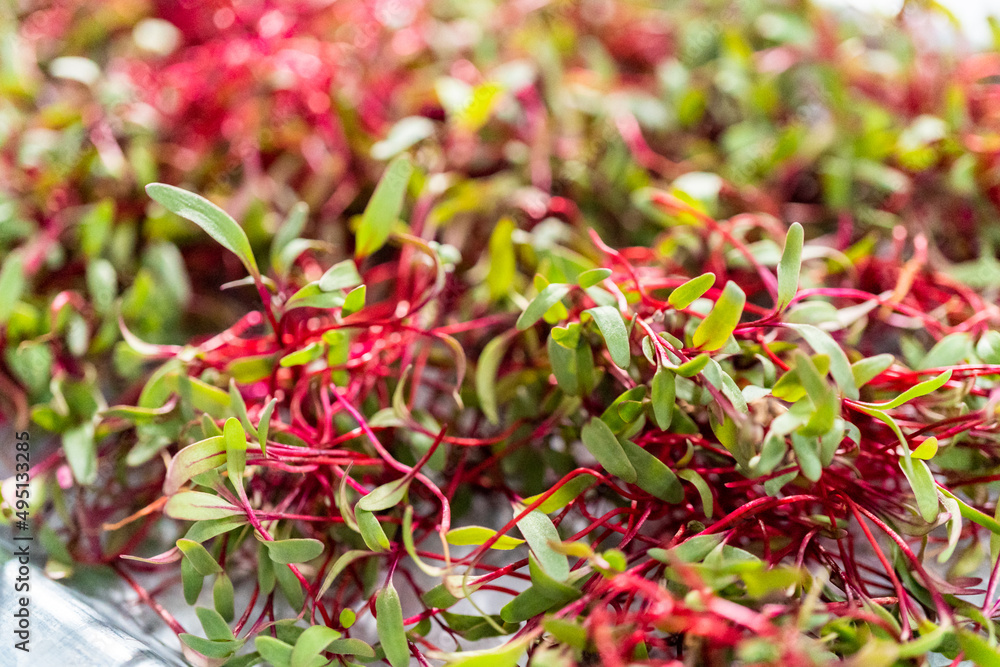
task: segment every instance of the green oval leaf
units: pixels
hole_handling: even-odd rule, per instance
[[[535,510],[548,514],[561,510],[593,484],[596,478],[589,474],[581,474],[571,479],[560,487],[537,507]],[[528,506],[532,504],[544,494],[536,494],[521,501],[523,505]]]
[[[929,523],[936,520],[939,508],[939,502],[936,485],[929,469],[924,461],[907,456],[900,457],[899,465],[907,479],[914,494],[919,512],[922,518]]]
[[[484,348],[477,365],[475,375],[475,385],[481,408],[484,414],[492,424],[499,424],[499,418],[496,391],[497,372],[511,340],[513,334],[504,334],[489,341]]]
[[[710,488],[705,480],[697,471],[688,468],[677,471],[676,475],[680,478],[691,483],[695,487],[699,494],[703,507],[703,511],[706,517],[711,519],[713,515],[714,505],[714,498]]]
[[[346,317],[355,313],[363,309],[365,305],[366,297],[366,285],[360,285],[348,293],[344,300],[342,307],[342,315]]]
[[[550,576],[559,581],[565,581],[569,576],[570,572],[568,558],[552,549],[549,543],[561,541],[552,520],[544,513],[534,509],[517,522],[517,526],[527,542],[529,547],[541,566]]]
[[[571,286],[563,283],[554,283],[547,286],[531,301],[526,309],[519,317],[516,323],[517,330],[522,331],[529,328],[542,318],[547,311],[569,293]]]
[[[218,519],[231,516],[242,515],[243,511],[219,497],[208,493],[195,491],[183,491],[174,495],[169,499],[164,507],[164,513],[171,518],[182,520],[197,521],[208,519]]]
[[[200,543],[181,538],[177,540],[177,546],[199,574],[205,576],[221,573],[223,571],[220,565]]]
[[[581,432],[581,438],[585,446],[604,468],[612,474],[629,483],[635,483],[638,478],[636,472],[611,428],[601,419],[594,417],[583,428]]]
[[[339,655],[355,655],[364,658],[374,658],[376,654],[375,650],[368,644],[360,639],[352,638],[344,638],[333,641],[325,648],[328,652]]]
[[[233,633],[224,619],[216,610],[203,607],[197,607],[195,611],[208,638],[214,641],[221,641],[232,640],[235,638]]]
[[[856,386],[860,388],[867,384],[891,366],[895,362],[895,358],[892,354],[885,353],[859,360],[851,365],[852,374],[854,378]]]
[[[234,588],[231,580],[225,572],[220,572],[216,577],[213,587],[213,602],[216,610],[227,622],[231,622],[235,618],[234,599]]]
[[[264,659],[275,667],[289,667],[293,649],[291,645],[272,637],[265,635],[259,635],[254,639],[256,649]]]
[[[669,305],[676,309],[681,310],[686,308],[692,303],[703,295],[715,283],[716,277],[713,273],[705,273],[682,284],[673,291],[668,298]]]
[[[373,513],[359,509],[356,509],[355,516],[359,530],[366,545],[373,551],[387,551],[390,545],[389,541],[377,518]]]
[[[621,444],[625,453],[637,473],[636,485],[651,495],[669,503],[679,503],[684,497],[684,492],[674,472],[659,459],[641,447],[625,439]]]
[[[226,460],[228,475],[233,484],[242,484],[242,479],[245,468],[247,444],[246,433],[239,419],[231,417],[224,423],[224,436],[226,452]]]
[[[410,653],[404,627],[400,597],[390,581],[385,588],[380,591],[376,599],[376,625],[377,633],[387,660],[392,667],[407,667],[410,663]]]
[[[257,432],[258,441],[261,447],[262,455],[266,456],[266,446],[269,433],[270,419],[277,402],[276,398],[270,401],[265,407],[261,414]]]
[[[398,505],[407,491],[409,484],[409,480],[398,481],[390,482],[377,487],[358,501],[356,508],[368,512],[375,512],[385,510]]]
[[[334,265],[324,273],[317,283],[318,287],[324,292],[332,292],[337,290],[354,288],[362,283],[362,279],[353,260],[348,259],[340,262]]]
[[[779,311],[789,304],[794,297],[798,289],[802,253],[804,237],[804,232],[800,223],[795,222],[790,227],[786,235],[785,244],[777,270],[778,288],[778,301],[776,307]]]
[[[413,171],[413,165],[408,155],[400,155],[392,160],[386,169],[362,215],[357,234],[355,257],[360,258],[367,257],[381,248],[389,237],[401,213],[407,188]]]
[[[450,530],[446,536],[448,543],[457,546],[480,546],[496,535],[496,531],[491,529],[479,526],[466,526]],[[510,550],[524,543],[524,541],[507,535],[502,535],[489,548],[500,550]]]
[[[612,270],[605,268],[596,268],[584,272],[579,275],[577,279],[577,283],[581,288],[585,289],[596,285],[603,281],[612,275]]]
[[[662,430],[667,430],[672,420],[675,403],[676,381],[674,373],[661,367],[655,373],[651,383],[651,400],[654,419],[658,427]]]
[[[217,641],[203,638],[186,633],[182,633],[178,635],[178,639],[187,646],[203,656],[208,658],[221,660],[230,656],[243,646],[245,640],[239,640]]]
[[[631,357],[628,333],[622,315],[614,306],[599,306],[585,311],[593,317],[605,340],[614,363],[621,368],[629,368]]]
[[[729,281],[725,286],[718,300],[710,313],[699,325],[693,335],[693,346],[709,351],[717,350],[723,347],[738,325],[742,314],[746,299],[745,293],[736,283]]]
[[[256,278],[260,275],[248,238],[240,225],[222,209],[203,197],[177,187],[160,183],[152,183],[146,186],[146,192],[154,200],[172,212],[195,223],[219,243],[232,252],[240,259],[250,274]]]
[[[197,475],[222,465],[227,462],[226,443],[224,436],[213,436],[183,448],[173,457],[167,469],[163,489],[164,495],[171,495],[175,493],[189,480]]]
[[[80,484],[84,486],[92,484],[96,481],[98,469],[97,452],[95,437],[95,428],[92,421],[88,421],[64,432],[62,436],[62,447],[74,479]]]
[[[290,667],[310,667],[328,646],[332,642],[340,638],[341,633],[326,626],[320,625],[314,625],[304,630],[296,641],[290,659]]]
[[[323,553],[324,547],[323,543],[317,540],[308,538],[288,539],[263,542],[267,548],[270,559],[277,563],[282,564],[304,563],[314,559]]]
[[[850,364],[845,352],[829,334],[811,325],[797,324],[786,324],[784,325],[800,334],[817,354],[826,355],[830,360],[830,373],[843,394],[849,398],[856,400],[859,395]]]

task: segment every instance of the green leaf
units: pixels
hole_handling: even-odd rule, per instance
[[[323,543],[314,539],[304,538],[302,539],[288,539],[263,542],[267,548],[270,559],[279,564],[285,564],[304,563],[314,559],[323,553],[324,549]]]
[[[786,324],[785,326],[799,333],[816,353],[828,356],[830,360],[830,372],[842,393],[849,398],[856,400],[858,396],[858,389],[855,383],[850,363],[844,351],[830,335],[823,331],[810,325],[794,324]]]
[[[356,508],[368,512],[375,512],[385,510],[396,506],[403,498],[409,486],[409,480],[403,480],[390,482],[377,487],[358,501]]]
[[[682,562],[689,563],[700,562],[720,544],[724,541],[725,533],[714,533],[703,535],[695,535],[669,550],[656,548],[649,550],[648,555],[661,563],[672,564],[671,555]]]
[[[479,526],[464,526],[466,527],[455,528],[449,531],[446,536],[448,543],[457,546],[480,546],[496,535],[496,531],[491,529]],[[510,550],[524,543],[524,540],[505,535],[501,535],[489,548],[500,550]]]
[[[804,237],[804,232],[800,223],[796,222],[790,226],[786,236],[783,252],[777,269],[778,287],[778,300],[776,308],[780,310],[789,304],[794,297],[798,289],[799,278]]]
[[[813,405],[813,411],[808,423],[799,430],[802,435],[820,436],[832,428],[834,420],[839,415],[840,401],[808,356],[796,350],[794,357],[796,371],[803,386]]]
[[[573,478],[560,487],[537,507],[535,510],[548,514],[561,510],[593,484],[596,478],[588,474],[582,474]],[[528,507],[544,494],[538,494],[524,499],[520,502]]]
[[[738,325],[745,305],[746,297],[741,288],[730,280],[725,286],[718,300],[709,315],[702,321],[694,332],[692,342],[694,347],[701,348],[706,351],[713,351],[723,347]]]
[[[231,580],[225,572],[222,572],[217,575],[213,588],[213,600],[215,608],[224,619],[231,622],[235,618],[234,603],[234,588]]]
[[[991,517],[972,507],[956,496],[944,488],[938,487],[942,494],[948,498],[957,502],[962,517],[975,523],[989,530],[996,536],[1000,536],[1000,522],[997,518]],[[1000,509],[996,512],[1000,516]]]
[[[242,479],[245,468],[247,444],[246,433],[239,419],[231,416],[224,424],[225,455],[228,474],[230,479],[234,485],[242,484]]]
[[[933,522],[937,518],[939,507],[939,501],[934,480],[932,474],[924,461],[905,456],[900,458],[899,464],[910,485],[915,497],[920,515],[928,523]]]
[[[875,408],[879,410],[886,410],[895,408],[900,406],[911,400],[924,396],[933,392],[945,385],[950,379],[952,375],[952,370],[947,370],[936,377],[913,386],[892,400],[884,403],[862,403],[862,405]]]
[[[293,294],[284,305],[285,312],[295,309],[306,307],[324,309],[330,309],[343,306],[345,298],[340,290],[332,292],[323,292],[318,283],[314,282],[306,285]]]
[[[911,456],[918,459],[925,460],[930,460],[935,456],[938,450],[938,439],[933,436],[927,438],[917,446],[917,448],[912,451]]]
[[[702,476],[694,470],[690,469],[683,469],[676,472],[678,477],[685,480],[694,485],[699,494],[703,507],[703,511],[707,519],[711,519],[713,515],[714,505],[714,498],[710,488]]]
[[[631,357],[628,332],[621,314],[614,306],[600,306],[586,310],[594,319],[604,338],[614,363],[621,368],[629,368]]]
[[[339,622],[342,627],[347,628],[352,627],[356,620],[356,613],[350,608],[345,608],[341,610],[339,617]],[[321,598],[321,595],[317,595],[317,598]]]
[[[973,632],[966,630],[958,630],[957,635],[959,644],[967,660],[980,667],[1000,667],[1000,652],[979,635]]]
[[[1000,364],[1000,331],[992,330],[985,332],[976,345],[976,354],[984,363],[991,364]]]
[[[217,641],[222,641],[231,640],[236,638],[227,623],[219,613],[213,609],[202,607],[197,607],[195,611],[204,630],[206,635],[210,640]]]
[[[559,388],[568,395],[578,395],[580,391],[580,384],[577,371],[578,357],[576,349],[569,349],[557,341],[554,335],[550,334],[549,338],[546,343],[549,361],[553,374],[556,378]]]
[[[209,519],[218,519],[231,516],[244,515],[243,511],[217,496],[203,492],[191,491],[183,491],[170,497],[164,508],[164,513],[171,518],[182,520],[197,521]]]
[[[927,369],[955,365],[960,363],[972,354],[972,343],[970,334],[963,332],[956,332],[948,335],[939,340],[919,363],[918,369]]]
[[[516,323],[517,330],[522,331],[529,328],[542,318],[544,314],[570,292],[571,286],[566,284],[554,283],[547,286],[531,301],[526,309],[519,317]]]
[[[702,372],[708,364],[710,360],[710,355],[703,353],[690,360],[678,366],[673,370],[676,374],[682,377],[692,377]]]
[[[620,442],[625,453],[636,472],[637,477],[636,485],[651,495],[669,503],[679,503],[684,497],[683,490],[674,472],[659,459],[649,452],[628,440]]]
[[[493,424],[498,424],[499,420],[496,393],[497,372],[512,338],[512,334],[504,334],[493,339],[486,344],[480,357],[475,374],[475,385],[481,408],[488,420]]]
[[[510,218],[504,217],[496,225],[490,237],[489,244],[489,259],[486,283],[489,288],[491,299],[496,300],[506,295],[512,289],[516,270],[516,259],[512,235],[516,228],[516,224]]]
[[[25,275],[23,269],[23,258],[21,252],[12,252],[6,258],[0,271],[0,325],[5,324],[13,313],[26,285]]]
[[[363,309],[365,305],[366,295],[366,285],[361,285],[349,292],[344,301],[342,308],[342,315],[346,317],[355,313]]]
[[[300,201],[293,206],[286,218],[278,228],[273,238],[270,253],[271,266],[277,268],[281,263],[279,259],[286,247],[294,240],[301,236],[307,222],[309,207],[305,202]]]
[[[271,416],[278,400],[274,397],[265,407],[261,414],[257,432],[258,441],[262,450],[262,455],[266,456],[266,446],[269,430]]]
[[[561,541],[557,531],[549,516],[537,510],[530,512],[517,522],[517,526],[527,542],[530,550],[534,554],[540,565],[550,576],[559,581],[565,581],[569,576],[570,571],[568,559],[565,555],[553,550],[549,543]]]
[[[529,639],[523,638],[508,643],[496,648],[479,650],[470,650],[453,653],[429,653],[430,656],[436,659],[445,661],[444,667],[515,667],[528,648]]]
[[[376,612],[376,625],[377,633],[387,660],[392,667],[407,667],[410,663],[410,653],[403,623],[402,609],[399,596],[391,582],[387,582],[386,586],[378,593],[375,604]]]
[[[292,646],[273,637],[265,635],[259,635],[254,639],[256,649],[264,659],[274,667],[290,667],[290,663],[293,650]]]
[[[326,650],[331,653],[339,655],[355,655],[364,658],[376,658],[376,652],[370,645],[365,642],[355,638],[344,638],[333,641],[329,644]]]
[[[213,659],[221,660],[230,656],[243,646],[245,640],[214,641],[186,633],[180,633],[177,638],[184,644],[203,656]]]
[[[278,364],[283,367],[291,367],[308,364],[318,359],[323,356],[323,348],[321,342],[315,341],[302,348],[282,357]]]
[[[637,479],[636,472],[611,428],[600,418],[594,417],[582,428],[581,437],[584,445],[605,469],[612,474],[629,483],[635,483]]]
[[[387,551],[390,545],[389,541],[377,518],[373,513],[359,509],[355,510],[355,517],[358,524],[359,530],[366,545],[373,551]]]
[[[584,289],[597,285],[612,275],[612,270],[605,268],[597,268],[582,272],[577,278],[577,284]]]
[[[862,359],[851,365],[852,373],[857,387],[862,387],[886,370],[895,362],[895,357],[891,354],[884,353],[868,358]]]
[[[165,495],[175,494],[190,479],[202,473],[222,465],[227,462],[227,444],[224,436],[213,436],[181,449],[172,459],[167,469],[164,482],[163,491]]]
[[[684,283],[675,289],[668,298],[669,305],[675,309],[680,310],[687,308],[692,303],[703,295],[715,283],[716,277],[713,273],[705,273]]]
[[[294,646],[290,660],[290,667],[310,667],[323,652],[331,642],[340,638],[341,633],[323,625],[315,625],[306,629],[299,637]],[[325,660],[320,664],[326,664]]]
[[[182,587],[185,600],[189,605],[194,605],[197,601],[203,586],[204,578],[195,568],[190,559],[185,558],[181,562]]]
[[[654,419],[660,430],[667,430],[672,420],[675,403],[676,381],[675,374],[664,368],[659,368],[654,375],[651,384],[651,400]]]
[[[247,524],[247,520],[245,516],[233,516],[220,519],[201,521],[197,522],[190,527],[184,537],[185,539],[201,543],[207,540],[230,531]]]
[[[94,483],[97,478],[97,452],[95,440],[95,428],[92,421],[88,421],[64,432],[62,436],[62,447],[74,478],[79,484],[86,486]]]
[[[370,551],[360,550],[352,550],[344,553],[336,560],[325,578],[323,583],[316,595],[317,599],[320,599],[332,585],[336,579],[350,564],[359,559],[369,557],[372,555]]]
[[[177,546],[199,574],[205,576],[221,573],[223,571],[220,565],[200,543],[181,538],[177,540]]]
[[[169,185],[158,183],[152,183],[146,186],[146,192],[154,200],[172,212],[195,223],[218,242],[237,256],[251,275],[258,279],[260,274],[247,235],[238,223],[223,210],[208,200],[194,193]]]
[[[117,274],[111,262],[102,258],[90,260],[86,272],[86,281],[91,300],[96,310],[100,313],[107,313],[114,304],[117,293]],[[4,285],[3,271],[0,271],[0,325],[5,321],[3,301],[11,297]],[[11,261],[15,261],[18,255],[11,255],[5,263],[4,272]]]
[[[288,565],[274,567],[273,571],[275,579],[284,596],[293,609],[301,609],[304,603],[304,595],[300,581],[294,574]]]
[[[325,292],[332,292],[337,290],[354,288],[362,283],[362,279],[353,260],[348,259],[340,262],[334,265],[324,273],[317,283],[319,289]]]
[[[805,478],[814,482],[819,480],[822,475],[823,467],[819,457],[818,442],[815,437],[809,437],[796,433],[792,433],[792,446],[798,462],[800,470]]]
[[[413,171],[413,164],[408,156],[400,155],[393,159],[387,167],[362,215],[357,234],[355,257],[360,258],[367,257],[381,248],[389,237],[401,213],[407,188]]]

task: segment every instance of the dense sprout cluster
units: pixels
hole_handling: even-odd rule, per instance
[[[802,2],[687,3],[667,9],[635,3],[263,2],[110,2],[99,10],[68,0],[2,12],[0,72],[0,405],[3,424],[52,436],[30,472],[33,504],[18,506],[12,477],[2,485],[4,521],[35,520],[48,555],[47,574],[72,580],[82,565],[111,568],[177,633],[186,658],[195,665],[529,665],[924,664],[929,660],[1000,664],[994,620],[1000,582],[996,408],[1000,358],[996,217],[1000,55],[931,48],[932,9],[909,6],[896,23],[856,22]],[[196,609],[194,624],[158,600],[172,586]]]

